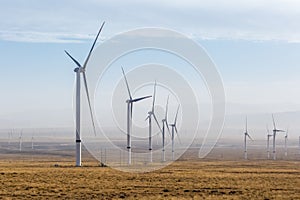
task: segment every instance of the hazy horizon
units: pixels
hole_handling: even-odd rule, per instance
[[[36,129],[69,127],[70,131],[74,126],[74,119],[72,105],[72,100],[74,88],[74,63],[65,55],[64,50],[68,50],[73,56],[81,62],[85,59],[94,37],[101,23],[106,21],[98,43],[97,47],[118,33],[143,27],[160,27],[174,30],[186,35],[202,46],[215,64],[223,81],[226,98],[226,111],[224,129],[221,137],[228,137],[232,138],[243,132],[246,114],[249,121],[249,129],[254,137],[261,138],[267,124],[272,129],[271,113],[274,113],[278,127],[285,130],[289,129],[290,137],[296,139],[300,133],[300,127],[298,122],[300,118],[300,56],[300,30],[298,23],[300,18],[299,3],[294,1],[278,1],[274,2],[260,1],[247,1],[242,3],[235,0],[225,3],[221,1],[216,2],[188,0],[184,3],[177,1],[145,1],[141,3],[133,1],[123,2],[118,0],[99,2],[91,0],[74,2],[71,10],[66,1],[56,5],[47,0],[42,2],[34,1],[25,2],[17,0],[13,2],[5,0],[1,7],[0,40],[2,75],[0,89],[2,93],[0,102],[0,130],[29,128]],[[211,114],[209,94],[203,79],[193,82],[192,75],[185,73],[188,80],[199,86],[197,95],[201,101],[199,113],[200,117],[200,127],[208,127]],[[178,69],[182,63],[164,54],[146,54],[155,56],[142,56],[137,53],[130,56],[120,62],[130,67],[143,61],[155,60]],[[147,113],[142,110],[136,112],[139,125],[145,128],[144,119]],[[119,87],[125,86],[120,78],[122,72],[117,70],[115,79],[120,81]],[[161,108],[165,100],[165,96],[161,95],[158,101]],[[120,105],[122,116],[126,108],[124,97],[124,104]],[[145,109],[150,109],[151,101],[144,104]],[[174,102],[170,109],[173,113],[176,106]],[[5,138],[8,134],[3,132],[1,137]],[[125,125],[125,115],[121,124]],[[121,97],[127,95],[125,90]],[[133,86],[134,80],[129,80]],[[106,113],[100,116],[106,117]]]

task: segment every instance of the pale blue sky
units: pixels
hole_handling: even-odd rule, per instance
[[[84,60],[94,37],[102,21],[106,21],[100,41],[110,38],[114,34],[134,28],[147,27],[160,27],[169,28],[180,32],[192,38],[205,48],[218,67],[223,80],[229,105],[228,113],[281,112],[295,110],[300,110],[300,67],[300,25],[300,2],[291,0],[269,1],[201,1],[191,0],[181,1],[177,0],[157,1],[136,1],[106,0],[102,1],[90,0],[85,1],[21,0],[1,0],[0,13],[0,39],[1,79],[0,90],[2,94],[0,102],[0,125],[6,126],[7,120],[16,119],[12,124],[18,124],[25,125],[31,123],[51,126],[61,126],[72,123],[72,96],[74,79],[73,64],[64,53],[65,48],[80,61]],[[52,117],[62,111],[61,118]]]

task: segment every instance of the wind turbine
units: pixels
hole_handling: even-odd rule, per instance
[[[152,115],[153,117],[154,118],[159,129],[161,132],[161,128],[159,124],[156,116],[154,112],[155,104],[156,88],[156,82],[155,80],[154,89],[153,96],[152,107],[151,111],[148,112],[148,116],[147,116],[146,120],[148,120],[149,124],[149,146],[150,156],[149,161],[152,162]]]
[[[276,139],[275,141],[276,137],[276,133],[279,132],[285,132],[282,130],[276,129],[276,126],[273,114],[272,113],[273,127],[274,127],[273,132],[273,160],[276,160]]]
[[[34,148],[34,133],[32,133],[31,142],[31,147],[33,151]]]
[[[174,132],[176,132],[178,139],[179,139],[177,127],[176,128],[177,119],[179,108],[180,107],[178,104],[176,115],[174,121],[174,123],[172,124],[168,124],[171,126],[172,130],[171,138],[172,142],[172,160],[174,160]]]
[[[299,152],[300,150],[300,135],[299,138],[299,142],[298,140],[299,144],[298,143],[299,146]]]
[[[288,129],[287,129],[285,137],[285,156],[286,158],[288,154],[287,150],[287,146],[288,134]]]
[[[81,123],[80,114],[80,106],[81,94],[80,96],[81,88],[81,72],[83,75],[83,77],[85,89],[88,101],[89,108],[92,122],[94,134],[96,135],[95,125],[94,122],[93,113],[91,108],[91,104],[89,94],[86,76],[86,67],[99,35],[105,23],[106,22],[103,22],[100,28],[91,48],[85,61],[83,65],[82,65],[66,51],[65,52],[72,60],[77,66],[74,70],[76,74],[76,131],[75,129],[76,135],[76,166],[80,167],[81,165],[81,138],[80,121]]]
[[[165,127],[167,127],[169,134],[170,136],[170,131],[167,120],[168,109],[168,105],[169,97],[168,95],[167,100],[165,113],[165,117],[166,118],[162,119],[162,161],[164,162],[166,161],[165,156]]]
[[[249,134],[248,135],[247,120],[247,116],[246,119],[246,124],[244,136],[244,159],[247,159],[248,158],[247,151],[247,136],[250,140],[254,141],[253,140]]]
[[[267,157],[269,160],[270,156],[270,147],[269,143],[270,141],[270,137],[274,136],[271,134],[270,133],[267,125]]]
[[[128,165],[131,165],[131,137],[132,123],[133,103],[136,102],[152,97],[151,95],[133,99],[130,91],[128,82],[123,68],[121,66],[122,71],[125,81],[129,97],[130,98],[126,100],[127,106],[127,140],[128,158]]]
[[[23,130],[21,130],[19,137],[19,150],[21,153],[22,149],[22,134]]]
[[[298,147],[299,145],[299,153],[300,151],[300,135],[299,137],[299,141],[297,142],[299,142]]]
[[[12,131],[11,129],[8,133],[8,145],[10,145],[12,137]]]

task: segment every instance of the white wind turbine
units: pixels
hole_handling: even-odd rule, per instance
[[[127,106],[127,140],[128,158],[128,165],[131,165],[131,135],[132,125],[133,103],[136,102],[146,99],[151,97],[151,95],[133,99],[130,91],[128,82],[123,68],[121,66],[122,71],[125,81],[129,97],[130,98],[126,100]]]
[[[247,136],[250,140],[254,141],[253,140],[248,133],[247,120],[247,116],[246,119],[246,124],[244,136],[244,159],[248,159],[247,148]]]
[[[287,147],[288,133],[288,129],[287,129],[285,137],[285,156],[286,158],[288,154],[287,150],[288,152]]]
[[[275,141],[276,137],[276,133],[279,132],[283,132],[285,131],[276,129],[276,126],[273,114],[272,113],[273,127],[274,127],[273,132],[273,160],[276,160],[276,139]]]
[[[31,142],[31,148],[33,151],[34,147],[34,133],[32,133]]]
[[[8,133],[8,145],[10,145],[12,137],[12,134],[13,130],[10,130]]]
[[[171,134],[172,146],[172,160],[176,159],[174,157],[174,135],[176,131],[177,137],[179,139],[177,127],[176,128],[177,119],[179,108],[180,107],[178,104],[176,115],[174,121],[174,123],[172,124],[168,124],[171,126],[172,130]]]
[[[167,118],[168,112],[168,105],[169,97],[168,95],[167,100],[165,113],[165,117],[166,118],[162,119],[162,161],[164,162],[166,161],[165,156],[165,127],[167,127],[169,134],[170,136],[170,131]]]
[[[155,80],[154,89],[153,96],[152,107],[151,111],[148,112],[148,116],[147,116],[146,120],[148,120],[149,124],[149,147],[150,155],[149,162],[152,162],[153,159],[151,158],[153,157],[152,154],[152,115],[153,117],[154,118],[159,129],[161,132],[161,128],[158,121],[154,111],[155,107],[155,103],[156,89],[156,82]]]
[[[21,130],[19,137],[19,150],[21,153],[22,149],[22,136],[23,130]]]
[[[270,156],[270,144],[269,146],[270,142],[270,137],[274,136],[271,134],[270,133],[267,125],[267,157],[269,160]]]
[[[83,66],[66,51],[65,52],[73,61],[77,66],[74,70],[76,74],[76,131],[75,129],[76,135],[76,166],[80,167],[81,165],[81,134],[80,121],[81,123],[80,114],[80,106],[81,94],[80,96],[81,88],[81,76],[79,75],[83,74],[83,76],[84,84],[88,102],[91,117],[93,128],[94,134],[96,135],[95,125],[94,122],[93,113],[91,108],[91,104],[89,94],[86,76],[86,67],[97,40],[102,29],[105,23],[106,22],[103,22],[100,28],[92,46],[84,63]]]
[[[298,143],[299,146],[299,152],[300,150],[300,135],[299,138],[299,142],[298,140],[299,144]]]

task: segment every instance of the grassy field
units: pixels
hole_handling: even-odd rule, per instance
[[[107,167],[99,167],[98,162],[91,160],[84,162],[84,166],[80,168],[73,167],[74,161],[62,161],[58,162],[41,160],[37,161],[23,160],[24,161],[0,159],[0,199],[110,199],[196,199],[300,199],[300,165],[299,161],[218,161],[209,160],[178,161],[163,169],[148,173],[141,173],[137,174],[121,172]],[[57,162],[59,166],[54,166]]]

